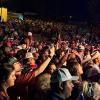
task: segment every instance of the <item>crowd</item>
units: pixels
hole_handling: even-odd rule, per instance
[[[100,100],[100,37],[99,28],[92,26],[88,26],[86,23],[85,25],[67,24],[63,22],[60,22],[35,19],[31,19],[19,20],[11,19],[7,21],[9,22],[4,23],[0,23],[0,100]]]

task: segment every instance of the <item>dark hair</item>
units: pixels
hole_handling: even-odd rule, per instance
[[[27,51],[23,49],[21,50],[20,50],[16,53],[16,57],[19,61],[23,61],[23,60],[25,57],[25,55]]]
[[[79,67],[82,67],[80,63],[76,62],[72,62],[72,64],[71,62],[69,67],[68,65],[68,70],[70,71],[71,75],[76,76],[78,75],[79,76],[79,80],[82,80],[82,78],[79,72]]]
[[[4,83],[5,81],[6,83],[6,81],[9,77],[9,76],[14,69],[15,68],[11,65],[7,63],[3,63],[5,64],[0,65],[0,85]]]
[[[45,51],[48,50],[50,54],[49,48],[50,47],[46,46],[40,51],[40,55],[44,54]]]
[[[62,52],[64,52],[64,50],[60,49],[59,49],[55,52],[57,57],[59,58]]]

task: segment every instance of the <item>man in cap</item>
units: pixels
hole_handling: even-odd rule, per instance
[[[32,32],[28,32],[28,38],[30,42],[30,45],[32,45],[33,37]]]
[[[23,69],[21,64],[16,57],[10,57],[8,60],[8,62],[11,66],[12,64],[14,68],[16,73],[15,73],[17,77],[21,75],[21,73],[22,69]]]
[[[93,62],[93,69],[97,71],[97,73],[100,73],[100,66],[99,68],[100,64],[100,55],[99,51],[94,51],[91,55],[92,58],[91,58]]]
[[[60,68],[58,69],[52,74],[51,79],[51,87],[50,100],[64,100],[68,99],[71,95],[72,90],[74,86],[72,82],[72,80],[78,80],[78,76],[71,76],[70,71],[69,73],[68,69],[64,68]]]
[[[27,86],[28,86],[33,83],[34,83],[33,80],[34,82],[34,78],[43,72],[51,60],[54,54],[55,54],[55,50],[54,45],[50,50],[51,52],[49,57],[35,70],[30,70],[24,73],[22,72],[21,74],[22,68],[22,67],[18,60],[14,57],[9,58],[8,63],[12,65],[13,65],[14,68],[16,72],[16,77],[17,75],[15,86],[9,89],[9,92],[12,98],[11,100],[16,100],[17,95],[18,96],[21,96],[22,100],[28,100],[28,95],[26,94],[29,94],[25,91],[27,91]],[[34,57],[29,53],[26,55],[26,57],[31,56],[29,57]]]
[[[35,63],[35,59],[34,55],[30,52],[27,52],[25,56],[26,65],[30,66],[29,67],[29,68],[36,69],[37,68],[37,64]]]
[[[83,45],[79,45],[77,50],[79,55],[81,59],[82,60],[83,60],[85,48]]]

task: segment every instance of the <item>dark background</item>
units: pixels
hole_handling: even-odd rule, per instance
[[[100,6],[100,0],[2,0],[2,5],[7,7],[8,9],[8,11],[23,12],[21,13],[26,12],[31,12],[36,14],[40,16],[51,18],[53,17],[54,18],[59,18],[63,17],[63,18],[67,16],[72,16],[73,20],[75,18],[77,19],[86,20],[98,22],[100,21],[100,9],[99,4]]]

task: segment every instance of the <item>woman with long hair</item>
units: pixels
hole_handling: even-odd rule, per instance
[[[12,86],[13,86],[16,78],[15,75],[15,71],[13,67],[14,66],[12,66],[7,63],[3,64],[0,66],[0,100],[9,100],[9,95],[8,97],[7,89]]]

